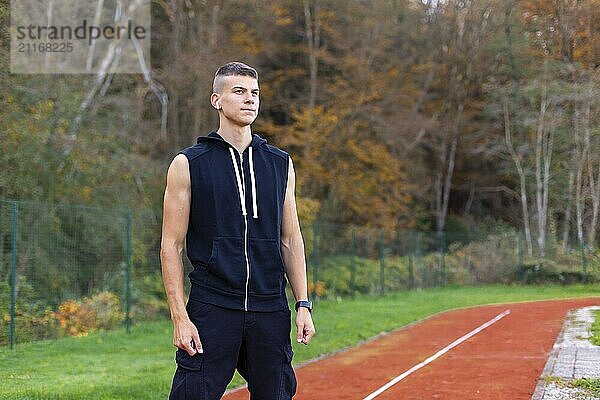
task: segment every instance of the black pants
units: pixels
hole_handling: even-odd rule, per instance
[[[189,299],[187,306],[187,310],[191,320],[198,329],[204,352],[190,357],[185,350],[178,349],[176,353],[177,365],[169,400],[219,400],[232,378],[236,368],[247,381],[252,400],[290,400],[296,392],[296,379],[291,363],[293,354],[290,340],[291,320],[290,310],[271,312],[247,312],[223,308]]]

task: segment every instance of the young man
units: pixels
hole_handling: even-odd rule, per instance
[[[312,305],[308,300],[304,246],[297,216],[295,198],[295,174],[290,156],[251,131],[251,124],[257,117],[259,106],[258,73],[252,68],[237,61],[221,66],[215,74],[211,104],[219,112],[219,130],[198,138],[196,145],[186,148],[175,157],[168,170],[165,194],[161,251],[162,274],[174,326],[173,344],[178,348],[176,353],[177,369],[174,376],[170,399],[216,400],[221,398],[236,369],[247,381],[252,400],[291,399],[296,391],[296,379],[291,364],[293,354],[290,341],[291,315],[285,294],[286,276],[296,300],[297,341],[308,345],[315,331],[310,312]],[[184,300],[182,256],[184,241],[194,270],[190,273],[191,289],[187,306]]]

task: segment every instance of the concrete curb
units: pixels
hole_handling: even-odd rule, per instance
[[[539,378],[534,392],[532,396],[531,400],[542,400],[545,393],[546,383],[545,378],[551,375],[557,360],[562,344],[564,340],[565,331],[569,328],[569,322],[572,317],[572,311],[569,311],[567,314],[560,333],[554,345],[550,355],[541,374]]]
[[[556,378],[563,381],[568,381],[580,378],[600,378],[600,360],[598,356],[600,352],[600,347],[592,345],[588,338],[593,320],[591,313],[595,310],[599,310],[600,306],[592,306],[569,311],[566,316],[562,328],[536,386],[535,390],[532,396],[531,400],[548,400],[559,399],[563,400],[576,399],[593,399],[577,388],[565,388],[560,383],[548,382],[547,377]]]

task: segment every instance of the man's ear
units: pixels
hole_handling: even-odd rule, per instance
[[[215,99],[214,104],[213,102],[213,107],[218,110],[221,109],[221,105],[220,101],[219,96],[217,93],[213,93],[211,97],[211,102],[212,104],[212,100]]]

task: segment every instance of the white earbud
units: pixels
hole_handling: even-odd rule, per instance
[[[217,100],[215,104],[216,104],[215,107],[217,110],[221,109],[221,105],[219,100]]]

